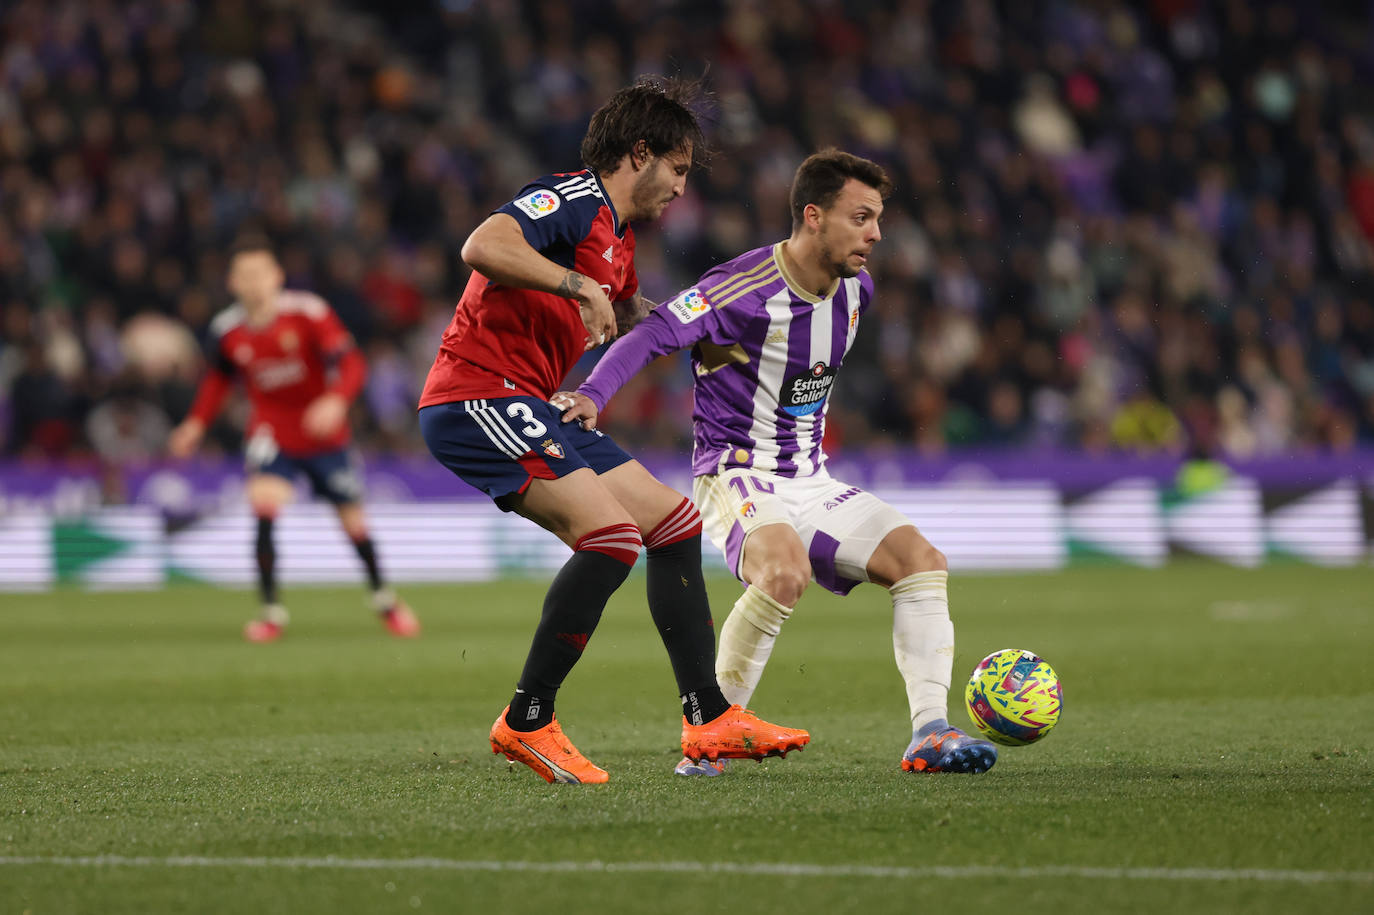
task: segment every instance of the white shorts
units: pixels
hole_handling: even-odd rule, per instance
[[[741,563],[745,541],[754,530],[769,524],[787,523],[797,531],[807,549],[815,582],[841,596],[868,579],[866,567],[876,548],[891,531],[904,526],[915,526],[905,515],[866,491],[831,478],[824,468],[809,477],[791,478],[749,468],[732,468],[718,475],[697,476],[694,481],[693,496],[703,519],[703,526],[711,540],[724,555],[732,573],[743,581]]]

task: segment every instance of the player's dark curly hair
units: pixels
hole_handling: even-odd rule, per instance
[[[692,106],[702,103],[704,92],[700,81],[674,78],[640,77],[634,84],[615,93],[592,117],[581,147],[582,160],[586,166],[599,174],[609,174],[615,170],[624,156],[632,151],[640,141],[644,141],[650,154],[660,156],[683,148],[690,142],[695,166],[703,164],[708,154],[700,121]]]
[[[814,154],[803,161],[796,171],[791,191],[790,203],[794,229],[802,224],[805,207],[813,204],[825,210],[833,204],[848,179],[855,179],[877,190],[884,200],[893,192],[893,185],[882,167],[874,162],[831,147]]]

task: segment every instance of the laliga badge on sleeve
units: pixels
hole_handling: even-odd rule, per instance
[[[669,311],[683,324],[689,324],[696,320],[710,311],[710,304],[702,292],[696,286],[686,290],[668,304]]]
[[[561,204],[561,198],[554,191],[546,189],[538,189],[515,200],[514,204],[532,220],[540,219],[557,211]]]

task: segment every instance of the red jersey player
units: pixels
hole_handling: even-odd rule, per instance
[[[644,80],[617,93],[594,114],[581,150],[586,169],[538,178],[481,224],[465,242],[461,256],[475,270],[445,332],[420,401],[420,424],[431,453],[461,479],[489,495],[503,510],[514,511],[556,534],[574,551],[548,590],[538,626],[512,701],[489,731],[492,750],[527,765],[551,783],[605,782],[609,776],[571,745],[553,714],[556,692],[586,647],[608,599],[629,574],[642,546],[647,547],[648,604],[673,665],[683,709],[681,748],[690,759],[774,756],[805,745],[810,735],[770,724],[725,701],[714,674],[714,632],[700,566],[700,516],[690,501],[661,483],[603,433],[564,423],[549,399],[582,352],[615,336],[617,309],[629,324],[652,307],[638,291],[631,222],[656,219],[682,193],[702,132],[685,102],[690,87]]]
[[[420,625],[411,611],[383,581],[361,503],[362,489],[357,463],[349,449],[348,407],[363,385],[366,366],[349,333],[323,299],[311,293],[283,289],[284,273],[266,239],[247,239],[234,246],[227,283],[238,301],[213,319],[208,354],[210,365],[188,417],[172,432],[168,448],[174,457],[187,457],[195,451],[237,376],[242,382],[252,407],[246,430],[247,495],[257,520],[256,553],[262,609],[261,617],[246,624],[245,637],[257,643],[279,638],[289,617],[277,598],[273,525],[279,510],[291,498],[295,476],[307,475],[315,494],[330,501],[365,567],[372,590],[372,604],[391,633],[404,638],[418,635]]]

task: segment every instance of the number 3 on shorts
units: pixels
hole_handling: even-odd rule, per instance
[[[508,416],[527,422],[526,426],[519,431],[528,438],[534,438],[544,435],[547,431],[547,427],[541,422],[535,419],[531,408],[526,404],[519,402],[515,402],[508,405],[506,411]]]

